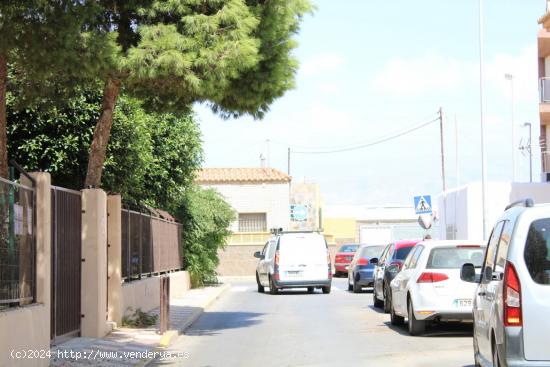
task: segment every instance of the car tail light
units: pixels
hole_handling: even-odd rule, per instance
[[[275,253],[274,262],[274,277],[276,281],[280,280],[279,271],[279,251],[278,249]]]
[[[389,266],[396,266],[398,267],[398,271],[401,271],[402,269],[403,263],[398,261],[394,261],[390,263]]]
[[[521,285],[514,266],[511,262],[507,262],[504,278],[504,322],[505,326],[522,326],[522,317],[521,294]]]
[[[331,254],[327,253],[327,257],[328,271],[328,278],[331,279],[332,279],[332,273],[331,260],[330,255]]]
[[[365,258],[361,258],[357,261],[357,265],[368,265],[369,263],[368,259]]]
[[[335,262],[343,262],[341,261],[345,259],[345,256],[341,255],[336,255],[335,258]]]
[[[417,281],[417,283],[433,283],[443,281],[449,279],[447,275],[443,273],[423,272],[420,276]]]

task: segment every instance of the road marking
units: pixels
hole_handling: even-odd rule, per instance
[[[246,286],[234,286],[231,288],[231,292],[246,292],[248,289],[248,287]]]

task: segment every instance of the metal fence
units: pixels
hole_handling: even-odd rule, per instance
[[[33,303],[35,301],[36,267],[35,214],[35,193],[33,188],[0,178],[0,309]]]
[[[124,280],[140,279],[142,276],[162,273],[183,269],[183,259],[181,241],[181,224],[147,213],[122,208],[122,276]]]

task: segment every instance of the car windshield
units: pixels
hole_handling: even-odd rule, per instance
[[[346,253],[353,253],[357,251],[358,245],[344,245],[340,247],[339,252]]]
[[[410,252],[414,246],[415,245],[410,245],[412,246],[402,247],[396,250],[395,255],[395,259],[400,260],[404,260]]]
[[[361,251],[361,257],[364,258],[368,259],[375,258],[379,257],[385,247],[383,246],[367,246],[369,247],[364,247]]]
[[[525,262],[532,278],[537,284],[550,285],[550,218],[546,218],[544,219],[536,220],[531,225],[527,237],[524,255]]]
[[[466,246],[462,247],[458,246],[459,247],[449,247],[435,248],[431,250],[426,268],[447,269],[459,269],[464,263],[472,263],[476,267],[481,267],[485,256],[485,248],[479,247],[470,247]]]

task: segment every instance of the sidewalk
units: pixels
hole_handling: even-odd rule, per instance
[[[231,287],[230,283],[221,285],[189,290],[182,298],[172,300],[170,307],[170,330],[161,336],[157,333],[158,327],[158,320],[155,328],[142,329],[118,328],[102,339],[88,338],[74,338],[62,344],[52,347],[51,351],[52,355],[50,360],[51,366],[123,366],[143,366],[154,357],[153,353],[160,351],[171,343],[173,339],[183,332],[216,300]],[[158,308],[148,313],[159,315]]]

